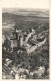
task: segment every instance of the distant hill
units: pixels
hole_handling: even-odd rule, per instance
[[[34,18],[37,18],[38,17],[39,18],[40,17],[40,18],[48,18],[49,17],[49,15],[47,16],[47,14],[46,14],[46,17],[45,14],[43,16],[42,13],[40,13],[41,15],[38,15],[38,11],[37,14],[30,14],[30,13],[28,15],[26,15],[26,12],[24,16],[23,14],[17,14],[17,15],[12,13],[8,13],[8,12],[2,13],[2,20],[4,22],[4,21],[11,20],[12,19],[15,20],[16,18],[24,18],[24,17],[34,17]],[[33,13],[31,12],[31,13]],[[41,16],[42,15],[42,16]]]
[[[49,11],[44,9],[22,9],[10,8],[12,9],[6,8],[8,9],[3,9],[2,11],[3,13],[6,12],[17,15],[29,16],[33,16],[44,17],[49,17]]]
[[[33,16],[31,14],[31,16],[17,15],[16,15],[12,13],[11,13],[6,12],[2,13],[2,24],[3,28],[7,27],[5,28],[13,27],[15,24],[17,28],[20,29],[30,28],[31,27],[36,28],[41,24],[48,23],[49,21],[49,17],[45,17]],[[8,27],[8,25],[9,25],[9,26]]]
[[[35,11],[29,10],[23,10],[19,9],[18,11],[17,9],[17,13],[15,9],[14,11],[12,10],[13,11],[9,10],[5,10],[2,14],[2,23],[3,33],[4,31],[7,35],[7,32],[9,35],[9,31],[11,34],[12,28],[13,30],[15,26],[16,28],[21,30],[26,31],[30,28],[34,28],[36,32],[36,33],[41,32],[47,29],[48,31],[49,27],[49,12],[44,10],[43,11],[41,10],[33,10]],[[45,14],[47,16],[42,16],[42,14]],[[19,15],[18,13],[19,11]],[[22,13],[21,14],[21,12],[22,12]]]

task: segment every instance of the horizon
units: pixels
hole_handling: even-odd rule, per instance
[[[34,8],[3,8],[2,11],[2,13],[8,12],[8,13],[16,11],[15,12],[17,11],[20,12],[28,12],[41,11],[46,11],[50,12],[48,11],[50,10],[46,9]]]

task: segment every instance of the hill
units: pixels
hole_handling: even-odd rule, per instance
[[[33,15],[28,16],[20,15],[16,15],[12,13],[10,13],[4,12],[6,13],[2,13],[2,24],[3,28],[6,27],[4,28],[9,28],[14,26],[15,24],[18,29],[22,29],[23,30],[27,28],[27,29],[32,27],[35,28],[36,28],[40,25],[45,24],[43,23],[48,23],[49,19],[49,17],[41,17],[43,16],[40,17],[36,15],[35,17],[35,15],[31,16]],[[9,25],[9,26],[8,27],[8,25]]]

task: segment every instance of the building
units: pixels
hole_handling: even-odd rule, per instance
[[[13,33],[12,31],[12,35],[10,36],[11,44],[11,48],[13,49],[16,48],[14,49],[20,48],[23,44],[23,35],[21,31],[17,30],[16,29]]]
[[[32,28],[30,28],[27,32],[27,34],[25,36],[25,41],[26,43],[29,39],[30,38],[34,35],[35,35],[35,30]]]
[[[30,29],[28,33],[26,32],[22,32],[21,30],[17,30],[15,27],[14,33],[13,31],[10,37],[11,43],[11,47],[12,49],[16,49],[16,50],[21,48],[23,45],[24,44],[26,44],[29,39],[30,37],[31,39],[31,36],[35,34],[35,30],[31,29]]]

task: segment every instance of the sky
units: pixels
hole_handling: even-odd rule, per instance
[[[1,4],[3,8],[36,8],[45,9],[49,9],[49,0],[2,0]]]

